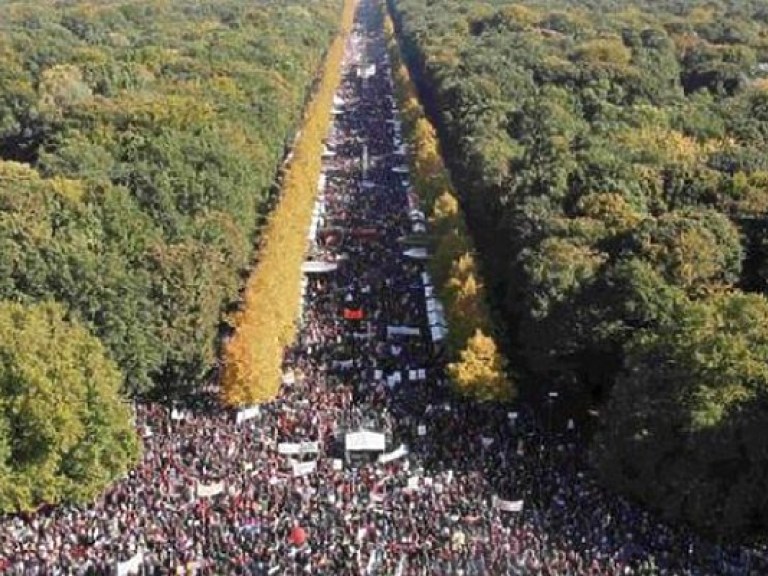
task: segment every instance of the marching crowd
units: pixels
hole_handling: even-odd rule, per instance
[[[215,401],[203,396],[182,407],[140,403],[136,408],[136,426],[145,439],[142,462],[89,507],[56,507],[0,520],[0,573],[15,575],[124,574],[362,575],[566,575],[570,576],[766,574],[768,569],[741,549],[707,544],[682,528],[666,526],[634,504],[599,488],[584,467],[583,447],[570,426],[555,436],[540,428],[525,408],[475,404],[453,396],[441,370],[440,337],[430,307],[432,288],[421,257],[403,241],[425,229],[410,189],[385,44],[380,30],[367,27],[373,7],[364,3],[347,49],[346,68],[328,141],[309,258],[323,265],[306,274],[304,311],[297,344],[286,351],[283,389],[279,400],[237,415],[217,407]],[[363,429],[383,433],[391,452],[345,450],[345,435]]]

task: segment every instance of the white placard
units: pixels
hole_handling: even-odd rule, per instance
[[[380,455],[378,459],[378,463],[387,463],[393,461],[397,459],[405,456],[408,454],[408,450],[406,446],[401,444],[396,450]]]
[[[196,491],[197,496],[201,498],[214,496],[219,494],[224,491],[224,483],[221,481],[215,483],[209,484],[204,484],[198,483]]]
[[[346,434],[345,439],[345,447],[347,451],[384,451],[386,447],[385,434],[362,430],[360,431]]]
[[[293,474],[295,477],[304,476],[310,474],[316,470],[317,465],[317,461],[312,461],[308,462],[293,462]]]
[[[419,436],[425,436],[426,434],[426,426],[424,425],[418,425],[417,432]]]
[[[287,442],[278,444],[277,450],[279,454],[288,455],[293,455],[315,453],[319,453],[319,442],[314,441],[306,441],[299,443],[287,443]]]
[[[144,560],[144,556],[142,551],[140,551],[127,561],[117,563],[117,576],[126,576],[139,574]]]
[[[494,508],[506,512],[521,512],[523,509],[524,500],[511,501],[503,500],[497,497],[494,497],[493,504]]]
[[[260,409],[257,405],[252,407],[246,408],[238,411],[236,417],[236,423],[239,424],[253,418],[258,417],[260,413]]]

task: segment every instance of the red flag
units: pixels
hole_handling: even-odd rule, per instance
[[[344,319],[349,320],[362,320],[364,316],[363,312],[361,308],[355,309],[345,308],[343,314]]]

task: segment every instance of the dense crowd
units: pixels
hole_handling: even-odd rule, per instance
[[[555,436],[538,426],[525,407],[479,405],[454,397],[444,380],[439,334],[430,330],[427,299],[431,291],[421,258],[406,255],[404,239],[424,229],[413,205],[385,45],[380,30],[369,29],[365,4],[347,48],[346,69],[328,142],[309,258],[329,265],[307,274],[302,325],[297,344],[286,352],[284,385],[280,398],[240,418],[204,396],[181,408],[149,403],[136,405],[136,424],[146,443],[142,463],[88,508],[58,507],[4,519],[0,525],[0,573],[17,575],[142,573],[147,574],[480,575],[768,574],[744,550],[707,544],[683,529],[664,525],[635,505],[600,489],[585,470],[582,446],[570,425]],[[345,434],[362,429],[384,433],[390,452],[405,447],[388,462],[379,462],[380,451],[346,451]],[[288,455],[278,451],[281,445],[316,441],[316,448]]]

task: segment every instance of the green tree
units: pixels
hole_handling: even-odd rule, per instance
[[[768,525],[768,510],[763,485],[758,479],[768,465],[768,458],[760,431],[768,424],[768,329],[768,302],[762,296],[721,294],[711,299],[679,306],[672,319],[659,330],[640,332],[629,347],[626,368],[613,390],[605,415],[605,427],[597,442],[597,453],[602,473],[607,480],[633,494],[672,517],[682,517],[709,530],[723,532],[751,530]]]
[[[121,382],[121,374],[99,341],[78,324],[67,321],[62,307],[49,303],[27,306],[5,301],[0,304],[0,454],[0,508],[6,512],[32,509],[43,503],[86,502],[123,474],[135,463],[139,454],[139,445],[132,426],[130,410],[118,393]]]

